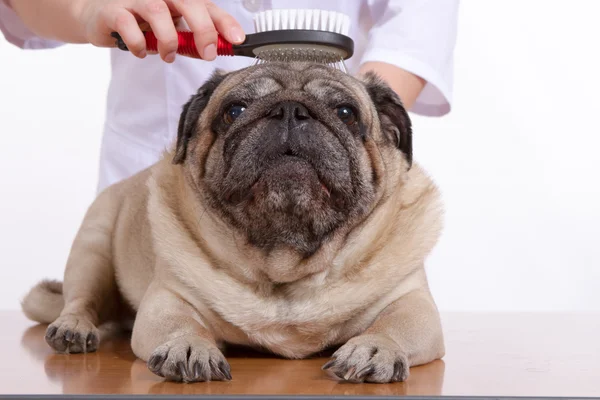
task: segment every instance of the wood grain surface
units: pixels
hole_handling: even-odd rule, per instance
[[[463,396],[535,396],[600,397],[600,314],[443,314],[447,353],[443,360],[413,368],[407,382],[391,384],[354,384],[339,382],[320,369],[326,358],[292,361],[236,349],[228,354],[233,376],[233,381],[186,384],[166,382],[150,372],[145,365],[133,355],[126,336],[104,342],[97,353],[67,355],[55,354],[44,341],[45,326],[33,324],[17,311],[0,312],[2,324],[0,332],[3,360],[0,366],[0,394],[249,394],[262,395],[287,394],[320,395],[436,396],[440,395]]]

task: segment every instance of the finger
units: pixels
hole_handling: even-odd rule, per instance
[[[169,63],[174,62],[178,46],[178,38],[174,23],[169,9],[166,3],[162,0],[140,0],[137,4],[135,11],[148,23],[157,39],[157,45],[159,54],[164,61]]]
[[[229,42],[235,44],[241,44],[245,39],[245,34],[241,26],[234,17],[210,1],[206,1],[206,8],[218,32]]]
[[[208,61],[213,61],[216,57],[216,49],[218,34],[205,4],[205,0],[172,0],[174,5],[183,16],[193,33],[196,46],[201,58]]]
[[[134,16],[130,12],[123,8],[119,8],[114,11],[112,16],[108,20],[112,20],[112,24],[107,24],[112,32],[117,32],[121,37],[121,38],[131,53],[137,57],[142,58],[146,57],[146,40],[136,21]]]
[[[111,35],[113,31],[118,33],[127,47],[135,56],[143,58],[146,54],[146,42],[144,36],[137,23],[134,16],[126,9],[120,6],[110,4],[101,9],[92,26],[87,27],[90,42],[96,46],[105,47],[116,47],[116,39]]]

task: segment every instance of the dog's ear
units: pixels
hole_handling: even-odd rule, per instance
[[[223,70],[216,69],[211,76],[184,105],[179,119],[176,146],[173,161],[174,164],[180,164],[184,162],[187,152],[187,148],[190,140],[196,132],[197,122],[215,90],[227,75]]]
[[[408,114],[402,103],[400,98],[393,89],[377,75],[373,72],[367,72],[364,76],[363,81],[370,97],[373,102],[378,113],[383,133],[391,140],[393,140],[397,147],[401,150],[405,157],[410,168],[412,165],[413,154],[412,143],[412,125]]]

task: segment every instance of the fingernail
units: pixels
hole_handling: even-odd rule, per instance
[[[145,58],[147,56],[147,52],[146,50],[142,50],[141,52],[140,50],[139,57],[141,58]]]
[[[165,60],[167,63],[171,63],[174,62],[176,56],[176,52],[171,52],[165,56]]]
[[[203,55],[203,59],[206,60],[210,61],[215,59],[217,55],[216,52],[216,47],[214,44],[210,44],[204,48]]]
[[[239,43],[243,42],[245,36],[243,31],[238,27],[232,27],[229,32],[229,36],[234,43]]]

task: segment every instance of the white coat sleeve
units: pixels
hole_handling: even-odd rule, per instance
[[[366,50],[360,62],[377,61],[395,65],[424,79],[426,84],[410,111],[428,116],[441,116],[447,114],[451,108],[453,83],[453,56],[457,32],[458,8],[459,0],[368,0],[373,22],[373,26],[369,32]]]
[[[22,49],[45,49],[54,48],[62,45],[62,42],[44,39],[39,37],[33,33],[24,25],[19,17],[9,5],[7,0],[0,0],[0,31],[8,42]]]

